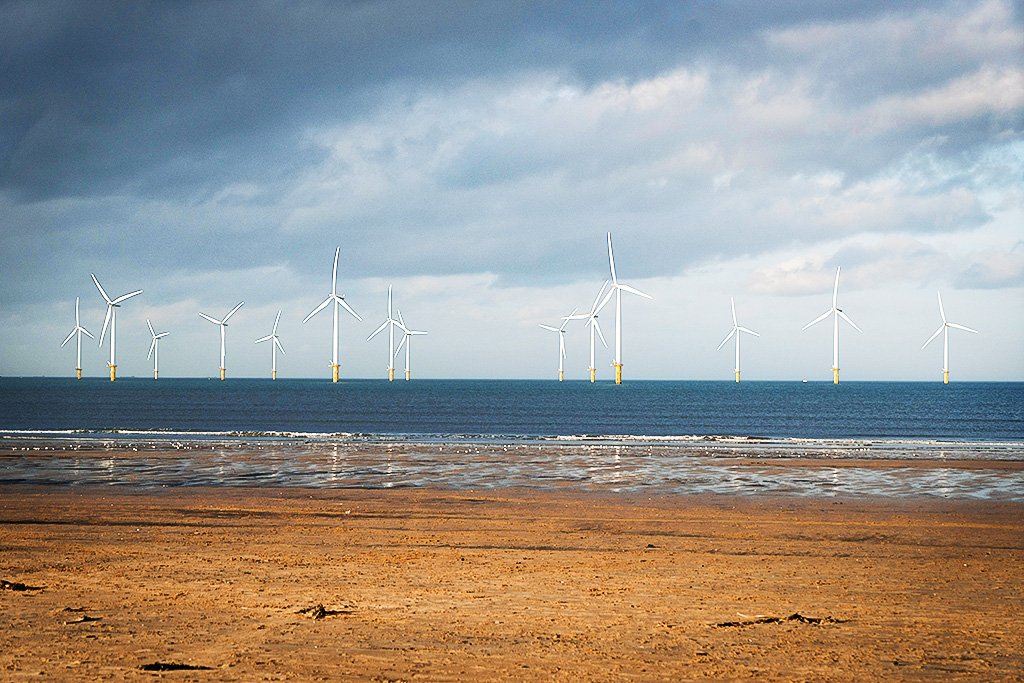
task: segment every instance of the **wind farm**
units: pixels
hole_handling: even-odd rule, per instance
[[[942,372],[944,384],[949,384],[949,343],[948,336],[950,328],[964,331],[978,335],[978,331],[960,324],[948,321],[942,303],[941,293],[937,292],[939,310],[942,324],[922,346],[922,350],[926,347],[941,333],[943,337],[943,361]]]
[[[199,316],[208,321],[219,326],[220,334],[220,363],[219,367],[220,379],[223,382],[226,378],[226,346],[225,337],[229,319],[244,305],[244,301],[239,303],[226,314],[223,319],[217,319],[199,311]]]
[[[62,343],[60,348],[63,348],[73,337],[77,336],[76,345],[76,376],[78,380],[82,380],[81,345],[81,336],[84,334],[90,338],[94,339],[93,335],[81,325],[79,313],[79,297],[75,298],[75,326]]]
[[[95,274],[91,274],[92,279],[107,307],[99,342],[101,348],[109,322],[110,332],[110,355],[108,364],[110,381],[114,382],[116,378],[116,313],[121,304],[128,299],[141,294],[143,290],[136,290],[112,299],[107,294],[101,285]]]

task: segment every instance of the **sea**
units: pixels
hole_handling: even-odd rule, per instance
[[[120,379],[0,378],[0,484],[155,487],[202,486],[490,489],[515,487],[636,493],[934,497],[1024,501],[1024,382],[901,382],[647,381],[609,382],[518,380],[344,380],[336,384],[320,379]]]

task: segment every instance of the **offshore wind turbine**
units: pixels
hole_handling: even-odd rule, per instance
[[[607,343],[602,334],[598,321],[599,313],[602,307],[607,301],[601,302],[606,290],[609,285],[609,281],[605,281],[593,303],[592,307],[588,313],[580,314],[565,318],[566,320],[573,319],[587,320],[586,324],[590,329],[590,365],[588,369],[591,383],[596,382],[595,351],[595,333],[601,340],[603,345],[607,348]]]
[[[622,378],[621,331],[621,295],[623,291],[638,295],[650,299],[654,298],[637,289],[618,281],[614,261],[611,235],[609,231],[607,238],[609,261],[611,276],[611,287],[598,307],[599,311],[605,305],[613,294],[615,295],[615,311],[616,315],[615,336],[615,358],[612,364],[615,369],[615,384],[621,384]]]
[[[719,350],[735,335],[735,382],[740,383],[740,339],[741,333],[746,333],[759,337],[759,334],[745,327],[738,325],[735,308],[734,299],[730,298],[732,313],[733,327],[730,332],[720,344],[716,350]]]
[[[948,345],[948,332],[950,328],[958,329],[977,334],[978,331],[956,323],[949,322],[945,316],[940,293],[938,293],[938,303],[942,324],[930,338],[922,345],[922,350],[941,333],[943,334],[943,384],[949,384]]]
[[[398,320],[398,324],[404,333],[402,338],[396,351],[396,355],[401,351],[403,344],[405,347],[405,378],[407,382],[411,379],[410,351],[411,345],[411,337],[417,335],[426,335],[427,331],[412,330],[407,327],[401,313],[400,309],[397,310]]]
[[[110,358],[108,365],[110,372],[110,381],[116,381],[116,311],[124,301],[130,298],[142,293],[143,290],[137,290],[120,296],[114,299],[110,299],[94,274],[91,274],[92,279],[99,292],[107,305],[107,309],[99,342],[99,346],[102,346],[106,330],[109,322],[111,331],[110,342]]]
[[[159,348],[159,340],[169,334],[169,332],[155,333],[154,329],[150,321],[146,321],[152,336],[152,340],[149,352],[147,355],[147,360],[151,355],[154,359],[154,380],[158,380],[159,372],[158,366]]]
[[[843,310],[838,308],[837,300],[838,292],[838,288],[841,266],[837,270],[835,281],[831,308],[821,315],[803,327],[802,329],[805,330],[830,316],[833,316],[834,329],[833,354],[833,376],[834,384],[839,384],[839,318],[843,319],[859,332],[863,332],[848,316]]]
[[[332,286],[331,291],[327,298],[305,317],[302,322],[305,323],[329,304],[333,302],[333,351],[331,365],[333,382],[337,383],[339,376],[339,332],[338,307],[343,307],[358,320],[362,321],[361,317],[352,309],[342,296],[337,295],[337,269],[340,252],[340,245],[336,250],[332,273]]]
[[[566,327],[569,321],[576,318],[577,309],[574,309],[570,315],[563,318],[560,327],[555,327],[543,324],[538,324],[541,328],[558,333],[559,345],[559,358],[558,381],[564,381],[564,360],[566,356],[564,337]]]
[[[228,321],[243,305],[244,301],[238,304],[221,320],[212,317],[201,312],[198,314],[203,318],[211,322],[220,326],[220,377],[221,381],[225,380],[226,375],[225,346],[225,333]]]
[[[276,380],[276,354],[278,348],[283,353],[285,352],[279,340],[277,332],[281,311],[279,310],[275,319],[271,334],[258,339],[253,343],[259,343],[267,341],[271,341],[272,355],[272,380]]]
[[[393,318],[392,311],[392,286],[389,284],[387,303],[387,316],[383,323],[368,336],[367,342],[387,327],[389,328],[389,346],[388,365],[387,369],[388,373],[388,381],[394,381],[395,368],[394,367],[394,360],[396,353],[394,338],[394,331],[396,327],[406,329],[399,322]]]
[[[94,339],[93,335],[80,325],[79,314],[79,298],[76,296],[75,311],[75,326],[66,338],[61,345],[62,349],[77,333],[77,344],[76,371],[77,379],[80,380],[82,376],[81,359],[81,338],[82,334]]]

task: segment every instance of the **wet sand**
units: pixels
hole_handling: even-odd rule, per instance
[[[191,488],[157,490],[0,486],[0,579],[9,582],[0,588],[0,680],[195,680],[671,680],[707,678],[1021,680],[1024,658],[1024,505],[1013,502],[671,495],[645,496],[589,492]],[[153,664],[202,666],[210,669],[148,672],[141,667]]]

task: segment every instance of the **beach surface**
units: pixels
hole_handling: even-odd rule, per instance
[[[174,680],[207,681],[302,680],[674,680],[707,678],[1020,680],[1024,665],[1024,505],[1015,502],[716,496],[642,496],[564,491],[492,491],[194,488],[151,490],[3,486],[0,494],[0,680]]]

